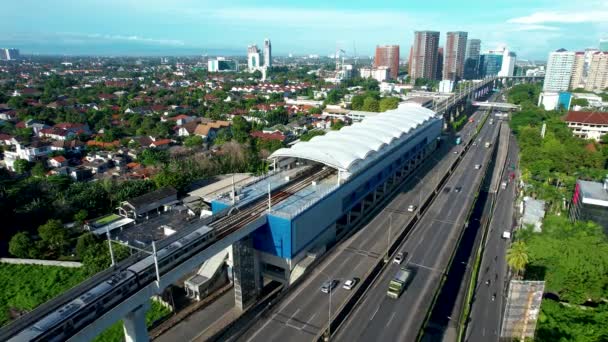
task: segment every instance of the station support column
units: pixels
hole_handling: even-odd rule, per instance
[[[149,302],[140,306],[126,315],[123,319],[125,340],[127,342],[149,342],[149,337],[148,332],[146,324],[146,319],[145,315],[150,306]]]
[[[233,276],[235,295],[235,302],[238,309],[245,310],[254,302],[259,292],[260,285],[258,284],[260,277],[259,261],[257,263],[255,251],[253,247],[252,237],[248,236],[233,244]]]

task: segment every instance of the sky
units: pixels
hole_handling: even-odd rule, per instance
[[[16,47],[26,54],[96,55],[245,55],[248,44],[257,44],[261,49],[265,38],[271,38],[274,55],[333,54],[337,47],[346,51],[347,55],[371,56],[377,44],[400,44],[402,58],[408,56],[414,30],[433,30],[441,32],[440,45],[445,41],[445,31],[467,31],[469,37],[482,39],[482,50],[505,46],[517,53],[520,59],[545,60],[549,51],[561,48],[576,50],[598,46],[599,38],[608,38],[608,1],[584,0],[511,0],[507,1],[449,0],[414,1],[410,0],[308,0],[304,1],[282,0],[247,1],[215,0],[2,0],[0,7],[0,47]]]

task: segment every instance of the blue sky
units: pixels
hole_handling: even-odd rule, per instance
[[[353,55],[355,46],[358,55],[371,55],[376,44],[400,44],[403,58],[408,54],[414,30],[441,30],[441,46],[445,38],[445,31],[468,31],[470,38],[482,39],[482,49],[491,49],[504,44],[516,52],[520,58],[545,59],[549,51],[562,47],[573,50],[596,47],[600,38],[608,37],[608,2],[591,0],[514,0],[506,1],[452,0],[448,1],[376,0],[372,1],[318,0],[297,1],[163,0],[3,0],[0,9],[0,47],[18,47],[25,53],[62,54],[131,54],[173,55],[184,54],[245,54],[247,44],[255,43],[261,46],[265,37],[272,39],[274,53],[279,55],[315,53],[325,55],[331,54],[338,46]]]

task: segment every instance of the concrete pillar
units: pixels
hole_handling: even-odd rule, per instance
[[[259,292],[260,285],[258,284],[260,277],[259,263],[256,259],[255,249],[254,251],[251,237],[248,236],[233,244],[232,248],[233,252],[233,276],[235,295],[235,299],[236,307],[241,310],[247,309],[255,300]]]
[[[148,301],[147,303],[140,306],[123,317],[125,341],[128,342],[145,342],[149,341],[149,337],[146,324],[146,319],[145,315],[150,306]]]

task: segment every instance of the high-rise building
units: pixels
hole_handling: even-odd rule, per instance
[[[597,52],[593,55],[589,69],[587,79],[585,83],[585,90],[590,91],[604,90],[604,89],[608,88],[608,52]]]
[[[248,71],[251,72],[255,71],[260,69],[261,65],[260,64],[260,51],[257,45],[252,45],[248,46]]]
[[[266,38],[264,42],[264,66],[268,68],[272,67],[272,57],[271,44],[270,39]]]
[[[410,50],[408,58],[408,63],[407,68],[408,66],[408,77],[409,75],[411,79],[412,71],[412,63],[413,49],[413,45],[411,45],[410,48]]]
[[[0,49],[0,60],[15,60],[19,59],[20,55],[19,51],[18,49],[6,48],[2,48],[4,49]]]
[[[467,47],[465,56],[464,77],[466,79],[475,79],[479,77],[479,62],[481,47],[481,39],[469,39],[467,42]]]
[[[464,63],[465,59],[467,38],[468,34],[465,32],[458,31],[456,32],[447,32],[446,37],[446,41],[444,49],[443,64],[443,80],[452,80],[456,81],[463,78],[464,72]]]
[[[570,89],[584,88],[585,84],[586,77],[585,72],[585,52],[575,52],[575,55],[570,83]]]
[[[389,69],[390,78],[395,79],[398,77],[399,71],[399,45],[385,45],[381,46],[376,46],[376,50],[375,54],[374,65],[376,68],[381,67],[388,67]]]
[[[514,71],[516,59],[516,53],[512,52],[505,48],[503,52],[503,55],[501,67],[500,71],[498,72],[498,76],[505,76],[510,77],[514,75]]]
[[[438,50],[440,33],[436,31],[415,31],[415,33],[411,62],[411,81],[414,82],[417,78],[436,79],[437,75],[437,66]]]
[[[437,50],[437,59],[436,72],[435,79],[440,80],[442,79],[443,73],[444,50],[444,48],[443,47],[439,47]]]
[[[543,87],[543,91],[548,92],[554,92],[567,91],[569,87],[575,58],[575,53],[564,49],[560,49],[550,53],[548,58],[547,65]]]
[[[599,43],[599,50],[603,52],[608,52],[608,39],[601,39]]]
[[[491,51],[486,52],[488,53],[484,53],[480,55],[479,70],[479,77],[497,76],[502,68],[503,56],[503,52]]]

